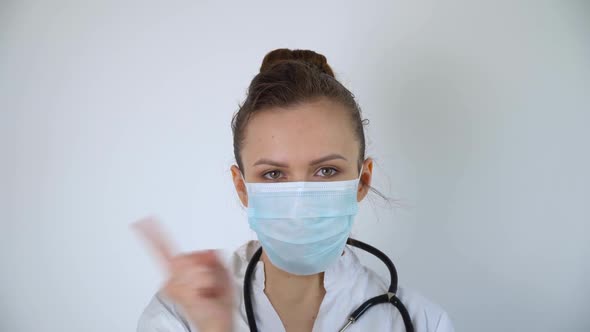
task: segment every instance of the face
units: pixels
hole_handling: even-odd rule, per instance
[[[247,123],[241,153],[244,177],[247,182],[283,182],[306,181],[338,181],[357,179],[360,170],[358,164],[360,147],[348,111],[341,105],[326,99],[319,100],[283,109],[269,109],[254,114]],[[371,158],[363,161],[363,170],[356,200],[361,201],[366,195],[370,186],[373,164]],[[234,165],[231,169],[234,185],[242,203],[247,206],[247,191],[239,168]]]

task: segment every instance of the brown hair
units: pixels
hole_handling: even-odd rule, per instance
[[[354,95],[337,80],[331,68],[328,64],[325,56],[310,50],[275,49],[267,54],[264,58],[259,73],[252,80],[248,89],[246,100],[241,104],[238,111],[232,118],[232,123],[234,155],[239,168],[244,171],[240,154],[246,126],[250,117],[255,113],[273,107],[288,107],[324,97],[340,103],[349,110],[354,129],[359,142],[360,150],[358,168],[365,158],[365,137],[363,127],[364,121],[361,117],[361,110],[355,99]]]

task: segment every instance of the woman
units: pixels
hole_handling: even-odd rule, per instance
[[[211,250],[175,256],[153,223],[143,222],[137,227],[161,256],[169,272],[168,281],[143,312],[138,327],[139,332],[173,331],[198,331],[202,332],[249,331],[243,287],[247,266],[257,250],[262,247],[262,253],[251,278],[251,300],[255,323],[259,331],[337,331],[346,323],[349,315],[367,299],[387,292],[387,282],[362,265],[352,250],[345,246],[359,202],[363,200],[371,188],[373,161],[365,156],[365,140],[360,109],[351,93],[337,81],[324,56],[308,50],[276,49],[265,56],[259,73],[251,82],[246,99],[232,120],[236,164],[231,169],[235,189],[243,205],[248,207],[248,221],[260,240],[247,243],[235,252],[229,270]],[[449,318],[442,309],[416,294],[401,288],[396,293],[409,313],[415,331],[443,332],[454,331]],[[406,331],[399,311],[390,305],[382,304],[373,307],[360,319],[348,327],[347,331]]]

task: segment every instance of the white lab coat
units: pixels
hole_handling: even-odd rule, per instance
[[[312,332],[337,331],[346,323],[349,314],[367,299],[385,293],[388,287],[385,281],[371,270],[362,265],[352,249],[347,246],[339,260],[325,271],[324,282],[326,293],[322,302]],[[143,312],[139,320],[137,332],[194,332],[198,330],[182,316],[178,307],[163,295],[156,294]],[[450,318],[440,307],[415,293],[400,287],[397,294],[409,312],[416,332],[454,332]],[[234,252],[229,265],[234,277],[236,304],[234,319],[235,332],[249,331],[243,298],[243,281],[246,268],[251,257],[260,246],[257,241],[250,241]],[[262,332],[276,332],[285,330],[279,317],[264,293],[264,269],[263,262],[259,260],[252,278],[252,299],[258,330]],[[397,309],[392,304],[380,304],[372,307],[356,322],[349,327],[345,332],[376,331],[405,331],[402,318]]]

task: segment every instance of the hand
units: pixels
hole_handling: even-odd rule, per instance
[[[233,322],[233,295],[230,274],[220,261],[215,251],[209,250],[176,255],[171,245],[166,238],[155,220],[148,218],[136,222],[133,226],[155,252],[162,262],[168,274],[168,279],[162,290],[164,294],[180,306],[190,322],[196,326],[200,332],[226,332],[232,330]]]

